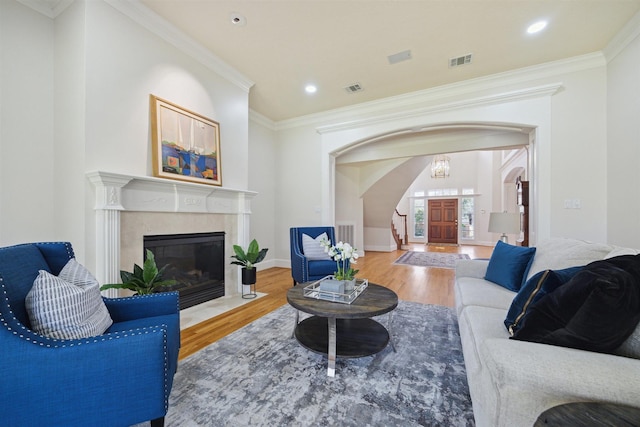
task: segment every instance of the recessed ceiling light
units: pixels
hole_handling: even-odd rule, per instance
[[[312,84],[309,84],[305,86],[305,92],[312,94],[317,92],[317,88],[316,86]]]
[[[541,20],[530,25],[527,29],[527,33],[532,34],[542,31],[547,25],[547,21],[543,20]]]
[[[230,14],[231,23],[237,26],[245,26],[246,24],[246,18],[242,15],[236,12],[234,12]]]

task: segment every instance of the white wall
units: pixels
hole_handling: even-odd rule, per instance
[[[95,222],[93,189],[85,174],[90,171],[98,170],[144,176],[151,175],[151,144],[149,118],[149,94],[157,95],[220,123],[222,183],[224,187],[246,190],[249,184],[248,153],[248,89],[225,78],[205,62],[187,54],[184,49],[142,26],[104,1],[76,1],[53,20],[14,1],[0,1],[2,25],[2,128],[1,157],[19,159],[2,166],[1,175],[0,239],[2,244],[39,240],[61,239],[71,241],[79,259],[93,271],[95,264]],[[15,109],[8,111],[5,105],[13,105]]]
[[[335,187],[341,189],[340,194],[345,196],[336,201],[335,206],[335,216],[336,224],[343,224],[354,225],[354,240],[347,242],[357,249],[360,256],[364,254],[365,247],[364,244],[364,229],[362,220],[364,212],[364,204],[360,190],[361,178],[360,168],[348,165],[336,165]]]
[[[149,95],[153,94],[220,123],[222,185],[229,188],[246,189],[248,184],[248,170],[246,166],[248,151],[248,93],[227,81],[179,49],[137,24],[106,3],[98,1],[90,1],[86,3],[87,13],[86,19],[87,141],[87,169],[92,170],[107,167],[112,171],[144,176],[152,174],[149,116]]]
[[[578,238],[600,242],[607,242],[606,217],[606,186],[607,174],[604,166],[607,152],[606,119],[606,67],[600,67],[577,73],[561,76],[565,88],[552,98],[551,173],[552,188],[550,193],[551,211],[551,235]],[[582,209],[564,209],[564,199],[580,199]]]
[[[493,244],[497,241],[497,237],[488,232],[490,213],[494,211],[495,200],[498,194],[495,190],[496,182],[494,173],[486,173],[486,171],[478,170],[476,175],[477,179],[477,191],[482,197],[476,197],[475,202],[476,216],[475,221],[476,239],[477,243]],[[478,163],[491,171],[495,171],[495,162],[496,153],[489,151],[482,151],[478,153]]]
[[[333,221],[325,221],[323,214],[334,214],[323,204],[322,195],[323,186],[333,185],[333,178],[322,178],[322,163],[320,137],[312,127],[303,126],[277,131],[277,150],[275,155],[279,160],[276,180],[277,196],[276,194],[277,213],[274,219],[276,234],[276,258],[290,260],[289,227],[331,225]]]
[[[176,47],[139,25],[103,1],[86,2],[85,40],[86,58],[86,104],[85,171],[99,170],[143,176],[152,175],[150,124],[149,117],[150,93],[220,123],[222,186],[231,188],[248,189],[248,93],[220,76]],[[86,247],[90,250],[96,243],[92,230],[94,219],[87,213]],[[84,204],[88,212],[93,207],[93,198],[87,198]],[[85,183],[88,193],[93,189],[85,178]]]
[[[416,179],[410,188],[412,192],[419,191],[423,191],[426,195],[429,190],[451,188],[459,189],[463,188],[476,187],[477,174],[479,169],[486,173],[491,170],[491,165],[479,164],[479,152],[466,152],[464,153],[448,153],[447,155],[450,159],[450,176],[447,178],[431,178],[430,173],[431,173],[430,164]]]
[[[251,201],[252,214],[250,220],[251,238],[256,238],[261,248],[268,248],[267,256],[264,262],[258,264],[258,269],[279,266],[276,259],[276,231],[274,227],[274,222],[278,209],[276,202],[276,179],[281,160],[276,155],[275,130],[257,120],[249,120],[249,161],[248,165],[249,179],[249,189],[258,193]]]
[[[621,52],[611,59],[608,65],[607,86],[608,95],[607,110],[608,125],[606,163],[607,175],[606,198],[602,201],[606,206],[607,231],[610,242],[617,245],[639,248],[640,244],[640,184],[640,169],[637,164],[640,157],[640,129],[638,125],[640,118],[640,40],[637,29],[635,35],[629,45]],[[636,29],[640,25],[640,16],[635,16]]]
[[[55,226],[61,240],[70,241],[79,260],[89,266],[94,266],[91,256],[87,257],[87,251],[92,254],[93,248],[92,241],[86,238],[94,236],[93,207],[84,203],[85,198],[92,200],[85,177],[87,152],[86,105],[86,47],[84,42],[86,38],[86,8],[84,2],[78,1],[73,3],[54,21],[55,31],[55,78],[54,82],[55,96],[55,167],[53,177],[57,207],[55,211],[56,221]]]
[[[17,2],[2,0],[0,4],[0,158],[2,165],[0,169],[0,246],[31,241],[44,241],[64,238],[56,230],[56,193],[52,178],[56,160],[54,156],[54,26],[50,19]]]

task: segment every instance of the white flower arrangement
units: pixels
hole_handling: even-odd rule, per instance
[[[352,247],[349,243],[338,242],[335,246],[331,246],[331,242],[329,240],[323,239],[320,244],[324,247],[324,251],[336,262],[337,270],[334,274],[335,280],[345,280],[349,281],[354,279],[359,270],[354,270],[350,265],[347,269],[347,261],[351,264],[356,264],[358,257],[357,249]]]

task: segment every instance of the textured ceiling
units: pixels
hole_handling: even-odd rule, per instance
[[[301,0],[295,1],[141,0],[144,4],[256,83],[250,90],[250,108],[275,121],[292,118],[373,100],[602,50],[619,30],[640,10],[640,0],[424,0],[420,1],[350,0],[336,1]],[[526,27],[540,18],[550,21],[544,32],[531,36],[526,33]],[[449,58],[473,53],[473,63],[449,69]],[[386,57],[407,50],[411,51],[412,59],[391,65]],[[237,26],[230,21],[234,12],[246,17],[246,26]],[[361,92],[349,93],[343,88],[357,82],[365,89]],[[310,96],[303,91],[308,82],[318,86],[318,92]]]

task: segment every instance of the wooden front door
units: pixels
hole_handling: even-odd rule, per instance
[[[458,199],[441,199],[439,200],[428,200],[428,243],[437,243],[458,244]]]

